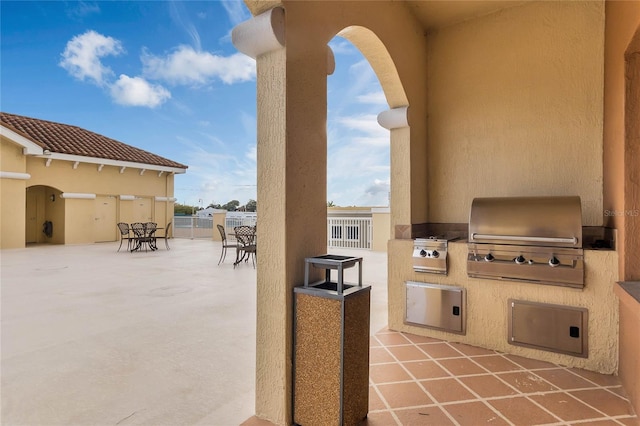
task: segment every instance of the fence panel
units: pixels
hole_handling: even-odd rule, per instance
[[[213,218],[209,217],[183,216],[174,216],[173,221],[173,238],[188,238],[192,239],[197,238],[213,238]]]
[[[327,228],[328,240],[327,244],[329,248],[350,248],[371,249],[371,236],[372,232],[371,225],[371,218],[353,218],[343,217],[335,218],[327,218]]]
[[[225,219],[225,232],[229,235],[234,233],[234,227],[239,226],[256,226],[257,222],[257,213],[253,212],[227,212]],[[230,237],[233,238],[233,236]]]
[[[348,248],[371,249],[372,231],[372,222],[370,217],[332,217],[327,219],[327,248]],[[173,238],[213,238],[213,218],[209,217],[181,216],[174,216],[173,223]],[[257,220],[257,214],[253,212],[228,212],[225,219],[225,229],[227,234],[232,236],[234,226],[256,226]]]

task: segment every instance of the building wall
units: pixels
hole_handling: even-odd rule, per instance
[[[472,201],[477,197],[556,195],[580,195],[582,202],[583,226],[603,225],[603,189],[602,140],[603,124],[604,4],[600,2],[533,2],[442,29],[429,35],[428,96],[428,155],[424,160],[429,172],[429,223],[467,223]],[[449,276],[443,277],[415,273],[410,265],[412,241],[394,240],[389,247],[389,328],[487,347],[536,359],[543,359],[606,373],[617,372],[617,335],[618,307],[613,298],[612,285],[618,279],[617,252],[585,251],[585,290],[579,291],[556,287],[468,278],[466,272],[466,244],[451,244]],[[585,359],[508,345],[506,341],[507,298],[589,308],[589,358]],[[406,280],[451,284],[467,288],[467,335],[463,336],[404,325]]]
[[[28,234],[34,237],[35,243],[74,244],[84,244],[99,241],[115,241],[120,237],[114,224],[118,222],[154,221],[164,228],[173,216],[173,202],[165,200],[173,196],[174,175],[148,170],[141,175],[140,169],[128,168],[121,173],[120,167],[105,166],[99,171],[98,164],[80,163],[74,168],[74,162],[54,160],[47,167],[45,158],[23,156],[22,148],[3,137],[1,147],[1,171],[6,172],[17,172],[30,174],[30,178],[26,180],[5,179],[0,180],[1,248],[23,248]],[[103,225],[113,229],[105,232],[96,228],[100,226],[98,204],[106,199],[116,204],[116,222]],[[53,235],[49,238],[42,233],[42,223],[50,220],[53,224]],[[73,194],[95,194],[99,199],[73,198]],[[26,209],[28,197],[30,204],[37,201],[38,211]],[[136,196],[134,200],[120,199],[120,195]],[[62,193],[71,194],[70,198],[65,198]],[[33,216],[31,221],[26,220],[29,215]]]
[[[20,248],[25,246],[25,238],[24,231],[26,221],[24,211],[24,207],[26,200],[26,180],[2,178],[0,181],[0,248]],[[26,164],[21,148],[2,137],[0,139],[0,171],[5,172],[26,173]]]
[[[372,227],[373,239],[371,247],[372,252],[373,251],[387,252],[387,245],[390,239],[391,231],[391,226],[389,209],[372,209]]]
[[[429,171],[429,222],[466,223],[473,198],[499,196],[579,195],[582,201],[584,225],[602,225],[602,169],[604,2],[566,2],[533,2],[442,29],[429,35],[428,92],[428,156],[424,159]]]
[[[632,205],[627,194],[633,188],[624,181],[638,172],[638,161],[632,162],[628,166],[636,165],[635,173],[626,169],[625,156],[635,152],[637,161],[640,141],[626,141],[625,117],[631,112],[625,110],[635,97],[626,101],[625,54],[632,42],[634,36],[640,29],[640,2],[614,1],[607,1],[606,6],[607,17],[606,36],[606,46],[604,116],[604,165],[605,169],[604,182],[604,210],[615,214],[605,215],[605,225],[621,230],[631,222],[640,223],[640,218],[623,213],[628,210],[640,210],[640,205]],[[640,259],[640,242],[627,241],[634,233],[627,235],[619,233],[620,266],[624,279],[640,278],[640,261],[625,266],[625,259],[631,255],[626,253],[628,245],[635,248],[636,259]],[[637,124],[637,109],[633,116]],[[640,192],[636,181],[635,192]],[[636,135],[640,132],[636,123]],[[636,234],[640,228],[637,223]]]
[[[639,125],[637,109],[629,109],[629,103],[635,102],[637,107],[638,96],[628,97],[625,76],[625,53],[629,53],[628,48],[634,49],[634,34],[635,36],[635,51],[640,51],[638,40],[640,32],[640,2],[618,1],[606,1],[605,59],[604,136],[604,210],[611,212],[632,212],[640,208],[634,201],[640,198],[637,178],[634,183],[626,181],[640,172],[640,162],[638,154],[640,150],[640,141],[637,137]],[[618,285],[615,289],[620,301],[619,348],[619,377],[636,411],[640,413],[640,359],[638,355],[640,350],[640,303]],[[623,213],[605,215],[605,225],[618,229],[618,241],[620,280],[640,279],[640,261],[640,244],[637,237],[640,226],[640,217]],[[625,120],[631,122],[635,121],[635,131],[625,130]],[[636,139],[631,139],[632,134],[636,134]]]
[[[98,164],[80,163],[75,170],[72,162],[53,160],[48,168],[46,164],[46,160],[42,158],[28,157],[27,162],[27,171],[31,176],[28,185],[45,185],[55,187],[64,192],[101,194],[134,195],[147,197],[160,196],[166,196],[168,174],[164,173],[158,178],[158,172],[149,170],[140,177],[140,169],[126,168],[122,174],[119,167],[109,166],[104,166],[102,170],[98,172]]]

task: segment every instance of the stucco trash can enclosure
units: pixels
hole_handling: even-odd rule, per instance
[[[295,424],[303,426],[324,425],[356,425],[366,418],[368,411],[369,365],[370,287],[362,285],[362,258],[332,255],[305,258],[305,285],[294,288],[293,416]],[[358,284],[344,284],[344,270],[358,265]],[[309,283],[310,267],[325,269],[324,279],[311,284]],[[337,270],[337,280],[331,281],[331,270]]]

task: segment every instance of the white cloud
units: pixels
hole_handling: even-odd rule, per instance
[[[233,0],[224,0],[220,2],[226,11],[229,18],[231,22],[234,26],[241,22],[242,22],[252,17],[246,8],[243,1]]]
[[[125,75],[120,75],[119,79],[110,87],[110,93],[115,102],[122,105],[131,106],[156,107],[164,103],[167,99],[171,98],[171,94],[162,86],[152,84],[140,77],[129,77]]]
[[[67,43],[59,65],[65,69],[74,77],[83,81],[87,79],[101,87],[106,83],[106,79],[114,73],[110,68],[103,65],[100,59],[103,57],[112,55],[116,56],[124,52],[121,42],[111,37],[107,37],[92,30],[90,30],[82,34],[74,37]]]
[[[173,1],[169,1],[169,7],[170,15],[176,26],[183,29],[188,35],[191,39],[196,49],[200,51],[201,45],[201,41],[200,36],[196,28],[186,15],[184,4],[181,2]]]
[[[350,130],[358,131],[367,135],[367,137],[387,139],[386,140],[388,144],[389,138],[389,131],[378,124],[377,119],[377,115],[371,114],[360,114],[362,115],[349,116],[338,118],[336,121],[344,127]]]
[[[255,60],[239,53],[227,57],[215,55],[210,53],[197,51],[188,46],[183,45],[178,47],[175,51],[164,57],[157,56],[144,52],[141,58],[143,65],[143,72],[146,77],[160,80],[164,80],[173,84],[182,84],[199,85],[206,84],[216,77],[227,84],[255,80],[256,68]]]
[[[388,105],[385,95],[383,91],[378,91],[376,92],[372,92],[357,96],[356,99],[359,103],[378,105]]]
[[[375,196],[381,193],[386,196],[390,190],[390,180],[383,180],[375,179],[373,183],[366,189],[365,193],[372,196]]]
[[[72,19],[77,21],[81,21],[85,17],[95,13],[99,13],[101,11],[99,5],[94,2],[90,2],[81,1],[69,3],[66,12],[67,16]]]
[[[341,37],[336,36],[329,42],[329,46],[336,55],[340,55],[340,54],[344,55],[357,53],[358,51],[353,44],[349,41]]]

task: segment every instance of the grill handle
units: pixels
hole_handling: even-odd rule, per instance
[[[520,241],[524,241],[546,243],[566,243],[575,245],[578,242],[576,237],[567,238],[549,237],[523,236],[500,235],[472,233],[471,237],[473,241],[477,239],[488,240],[497,240]]]

